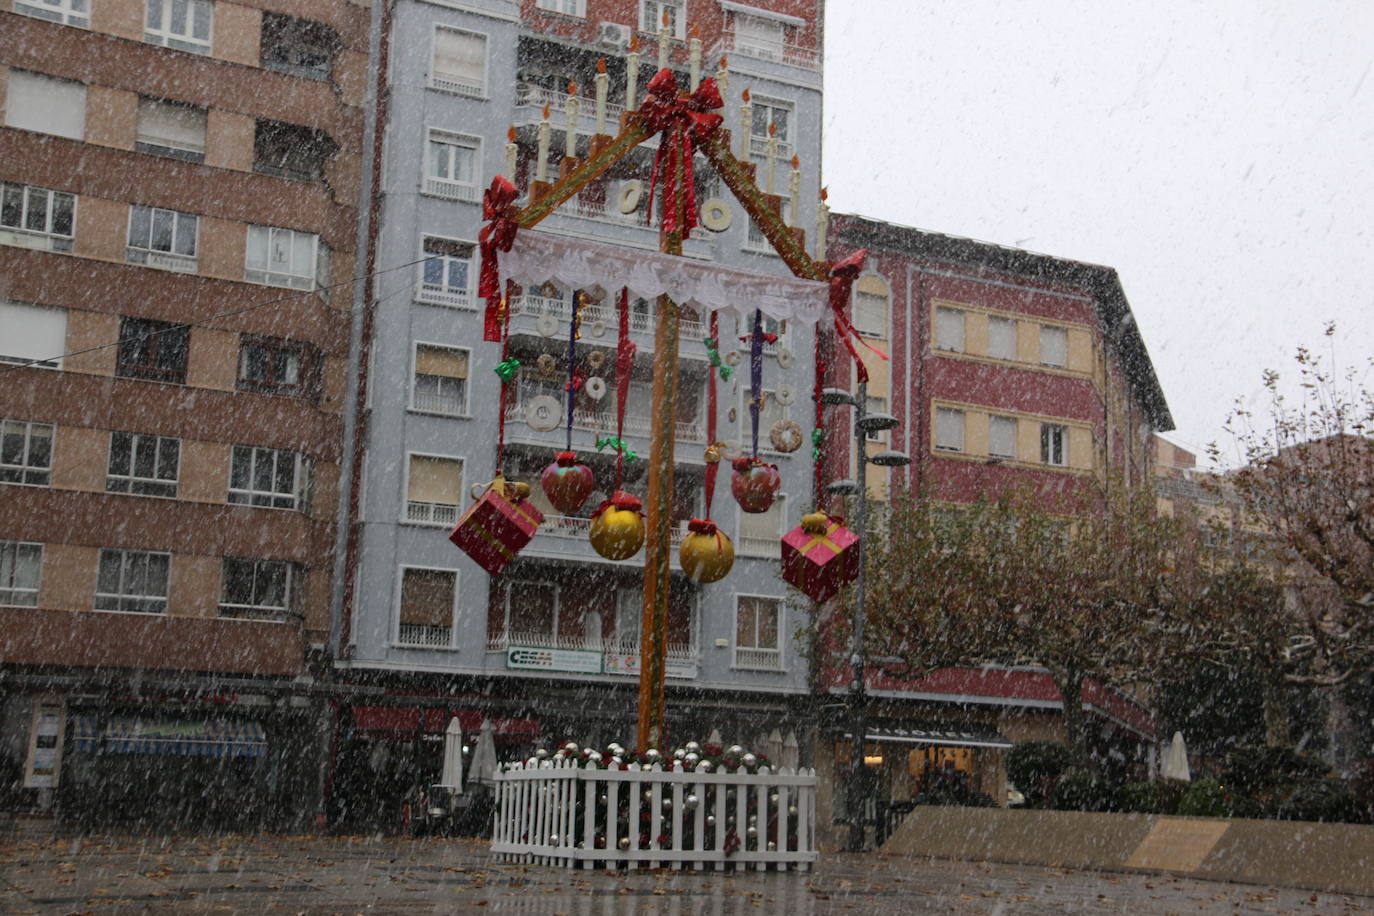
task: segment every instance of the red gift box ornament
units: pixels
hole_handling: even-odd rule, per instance
[[[783,536],[781,547],[784,580],[802,591],[817,602],[824,602],[836,594],[843,585],[857,578],[860,560],[860,537],[842,525],[842,519],[818,512],[805,515],[801,524]]]
[[[528,484],[511,482],[498,475],[479,498],[466,510],[449,536],[450,540],[491,575],[496,575],[532,540],[544,516],[527,498],[530,491]]]
[[[733,472],[731,483],[732,494],[743,510],[748,513],[762,513],[767,511],[773,503],[781,484],[780,476],[776,466],[770,465],[755,457],[739,457],[732,462]]]
[[[579,463],[575,452],[565,451],[557,453],[555,462],[546,467],[541,476],[541,487],[549,502],[564,515],[570,515],[583,505],[595,487],[594,475],[587,465]]]

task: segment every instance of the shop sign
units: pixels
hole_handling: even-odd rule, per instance
[[[577,650],[511,646],[507,650],[507,668],[514,669],[554,671],[590,674],[602,674],[602,657],[600,652]]]
[[[637,653],[609,653],[604,657],[605,673],[619,675],[638,676],[641,668],[641,656]],[[692,679],[696,677],[698,672],[696,662],[679,660],[668,658],[665,664],[665,676],[669,678]]]
[[[57,787],[59,781],[65,720],[65,702],[59,698],[36,701],[34,706],[28,757],[26,763],[24,786],[30,788],[48,789]]]

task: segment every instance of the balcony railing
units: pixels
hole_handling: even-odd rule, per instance
[[[781,651],[776,649],[736,647],[734,665],[738,668],[775,671],[783,670]]]
[[[457,290],[448,286],[422,283],[416,297],[420,301],[427,303],[469,310],[476,309],[476,301],[469,290]]]
[[[435,70],[431,76],[431,86],[442,91],[478,98],[485,98],[485,86],[484,82],[465,75],[448,73]]]
[[[452,627],[400,623],[397,642],[399,645],[428,647],[450,647],[452,642]]]
[[[552,298],[526,293],[511,300],[511,318],[523,315],[538,317],[544,315],[549,315],[561,321],[560,334],[566,336],[566,323],[570,318],[571,309],[570,300],[567,296]],[[588,305],[583,308],[581,321],[584,333],[599,322],[605,329],[604,335],[613,343],[619,324],[617,308],[605,305]],[[653,335],[657,312],[656,303],[650,302],[647,309],[632,309],[630,313],[630,330],[632,334]],[[684,317],[679,319],[679,341],[699,341],[707,334],[707,325],[699,319]]]
[[[461,398],[415,392],[412,398],[412,408],[417,411],[454,416],[462,416],[464,412],[464,406]]]
[[[480,195],[479,189],[474,185],[426,176],[423,193],[449,200],[474,203],[478,202]]]
[[[821,56],[819,49],[797,45],[784,41],[775,41],[758,37],[740,36],[732,31],[727,31],[707,55],[706,59],[714,59],[723,54],[738,55],[754,59],[774,61],[807,70],[820,70]]]
[[[541,110],[547,105],[552,112],[565,112],[571,96],[565,92],[545,88],[534,84],[521,82],[517,83],[515,104],[517,108],[529,107]],[[625,109],[622,103],[607,102],[606,107],[606,116],[609,130],[614,133],[620,116]],[[596,108],[594,98],[580,94],[579,99],[579,118],[589,117],[594,120]]]
[[[613,409],[608,406],[606,410],[598,411],[575,408],[573,416],[573,429],[609,434],[615,429],[616,421]],[[698,420],[675,422],[675,440],[704,443],[705,434],[703,424]],[[624,423],[624,434],[647,439],[652,428],[652,416],[627,414]],[[523,402],[507,407],[506,420],[508,424],[524,422],[526,406]],[[539,442],[548,437],[557,437],[565,425],[561,422],[558,427],[548,433],[534,433]],[[612,391],[605,397],[614,403]],[[518,435],[523,435],[518,428],[514,432]]]
[[[449,526],[456,524],[458,513],[458,505],[441,504],[429,502],[407,501],[406,508],[406,520],[413,523]]]
[[[765,557],[777,558],[780,554],[780,547],[781,535],[775,535],[771,537],[763,537],[740,535],[735,544],[737,554],[742,556]]]

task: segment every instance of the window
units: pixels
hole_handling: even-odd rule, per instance
[[[282,621],[293,615],[294,581],[293,567],[289,562],[258,559],[227,558],[223,559],[222,594],[218,612],[220,616],[244,619]]]
[[[959,310],[940,307],[936,309],[936,349],[958,352],[963,352],[965,348],[965,313]]]
[[[553,645],[558,632],[559,595],[557,586],[552,583],[514,580],[507,589],[507,630],[509,643],[520,645]]]
[[[265,11],[262,17],[260,64],[265,68],[314,79],[327,79],[341,46],[336,30],[323,23]]]
[[[1068,440],[1068,432],[1067,427],[1057,424],[1042,423],[1040,428],[1041,436],[1041,463],[1056,466],[1065,466],[1067,462]]]
[[[233,449],[228,499],[229,503],[306,511],[310,473],[309,458],[291,450],[235,445]]]
[[[42,544],[11,541],[0,541],[0,606],[37,607],[42,560]]]
[[[473,244],[432,237],[425,237],[423,241],[423,252],[426,257],[422,264],[422,279],[419,299],[425,302],[462,308],[473,308],[470,283],[474,250]]]
[[[45,368],[60,368],[66,344],[67,309],[4,302],[0,302],[0,363],[35,366]]]
[[[431,82],[433,88],[468,96],[484,97],[486,90],[487,42],[485,35],[436,25],[434,37]]]
[[[1017,353],[1017,320],[995,317],[988,317],[988,350],[987,355],[994,358],[1006,360],[1015,360]]]
[[[478,169],[480,142],[478,138],[431,129],[428,136],[427,172],[424,187],[425,193],[450,199],[476,202],[479,197],[478,187],[479,181]]]
[[[175,438],[120,432],[112,432],[106,486],[107,491],[152,496],[176,497],[178,485],[180,442]]]
[[[126,257],[129,262],[182,272],[195,272],[196,264],[198,219],[195,215],[158,208],[134,205],[130,209],[129,239]]]
[[[144,38],[146,42],[199,54],[208,54],[211,47],[212,4],[207,0],[147,0],[147,11]]]
[[[402,567],[399,613],[398,644],[446,648],[452,645],[453,623],[457,576],[457,571]]]
[[[467,379],[469,367],[469,350],[424,344],[416,346],[414,378],[412,396],[412,407],[416,410],[452,416],[467,415]]]
[[[84,138],[86,87],[79,82],[13,69],[9,71],[5,115],[8,126],[80,140]]]
[[[768,18],[737,13],[734,16],[734,51],[752,57],[773,60],[783,60],[785,47],[784,27],[782,23]]]
[[[456,523],[461,499],[463,463],[458,459],[418,455],[411,455],[408,462],[406,521],[415,523],[440,525],[450,527]]]
[[[141,98],[138,107],[136,149],[142,152],[174,157],[203,163],[207,137],[207,112],[205,108],[151,98]]]
[[[100,610],[163,614],[167,609],[170,555],[165,553],[109,549],[100,550],[95,602],[95,609]]]
[[[737,599],[735,653],[734,666],[741,668],[782,670],[779,638],[780,599],[739,595]]]
[[[685,15],[682,0],[641,0],[640,9],[640,30],[657,34],[666,22],[672,36],[680,41],[686,38]]]
[[[4,182],[0,187],[0,244],[54,251],[71,252],[73,245],[76,198],[74,194],[37,187]]]
[[[71,26],[89,29],[89,0],[16,0],[13,6],[14,12]]]
[[[855,328],[861,335],[869,337],[885,337],[887,330],[887,312],[888,300],[886,296],[870,292],[855,291],[853,298],[853,321]]]
[[[1016,418],[993,415],[989,417],[989,429],[988,452],[991,457],[1007,459],[1015,459],[1017,454],[1018,422]]]
[[[751,101],[750,155],[762,157],[766,155],[770,123],[775,129],[774,136],[777,141],[777,154],[780,159],[789,159],[792,154],[792,144],[790,138],[790,122],[793,109],[791,105],[783,102],[753,97]]]
[[[780,550],[780,539],[785,532],[783,527],[786,518],[785,497],[780,494],[765,513],[739,513],[738,537],[735,545],[737,553],[742,556],[778,557]]]
[[[244,390],[305,397],[314,393],[313,374],[314,367],[313,349],[303,343],[269,337],[245,337],[240,352],[237,388]]]
[[[1047,366],[1063,368],[1067,366],[1067,329],[1057,327],[1041,326],[1040,331],[1040,363]]]
[[[962,410],[943,408],[936,408],[936,450],[959,452],[964,451],[964,422],[965,416]]]
[[[540,10],[584,18],[586,17],[586,0],[537,0],[536,6]]]
[[[259,118],[255,128],[253,171],[260,173],[294,180],[311,181],[322,178],[325,163],[336,153],[337,146],[325,131],[298,125]]]
[[[52,445],[54,425],[19,420],[5,419],[0,421],[0,483],[46,486],[50,483]]]
[[[189,350],[189,328],[185,325],[159,321],[126,317],[122,319],[116,369],[116,374],[120,376],[184,384]]]
[[[274,227],[250,226],[248,232],[245,277],[246,281],[275,286],[310,290],[327,287],[328,283],[328,250],[315,234]]]

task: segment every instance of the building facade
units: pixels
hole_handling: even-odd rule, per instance
[[[336,633],[339,677],[360,692],[338,711],[332,796],[337,819],[384,820],[400,813],[407,792],[439,777],[442,730],[455,714],[469,731],[485,719],[494,722],[498,750],[507,755],[556,739],[632,742],[639,668],[644,555],[614,563],[595,554],[587,539],[590,514],[609,494],[615,456],[596,444],[615,433],[616,282],[590,291],[572,367],[567,360],[573,288],[524,289],[511,303],[509,354],[521,362],[505,411],[505,475],[531,484],[545,520],[536,537],[498,577],[489,576],[446,539],[473,491],[496,476],[501,346],[483,341],[483,313],[475,291],[482,192],[499,173],[516,182],[523,203],[538,174],[541,124],[548,130],[547,180],[555,181],[566,153],[585,158],[592,135],[617,133],[621,112],[638,106],[662,56],[686,87],[694,72],[722,78],[725,124],[765,181],[770,170],[788,220],[814,227],[819,187],[821,78],[818,4],[801,0],[747,4],[718,0],[528,0],[400,1],[376,9],[377,85],[371,258],[378,267],[358,353],[367,359],[353,440],[365,460],[358,466],[348,568],[355,573]],[[680,334],[667,692],[669,730],[680,741],[718,730],[746,744],[786,726],[792,708],[807,697],[807,664],[791,637],[801,622],[778,575],[779,538],[811,503],[809,451],[762,453],[783,475],[783,498],[765,515],[743,516],[729,496],[729,466],[723,466],[713,516],[737,545],[735,568],[721,583],[697,587],[679,572],[675,549],[688,519],[704,515],[707,353],[705,316],[688,312]],[[655,146],[643,146],[541,223],[537,231],[657,252],[660,236],[645,218]],[[786,276],[787,270],[700,156],[697,200],[718,217],[683,241],[686,258]],[[586,385],[577,396],[571,445],[594,472],[599,487],[577,515],[562,516],[542,498],[537,478],[567,441],[562,422],[543,423],[546,407],[559,414],[570,368],[606,383],[600,399]],[[771,325],[765,373],[764,448],[771,423],[801,411],[811,386],[812,329]],[[656,303],[632,302],[631,337],[639,352],[631,377],[624,437],[629,448],[647,458]],[[748,440],[744,372],[720,386],[719,437],[737,449]],[[721,328],[722,353],[733,366],[746,328]],[[628,466],[625,489],[644,497],[643,459]],[[801,164],[796,218],[788,195],[794,155]],[[605,120],[598,119],[598,73],[605,73]],[[581,110],[568,115],[575,90]]]
[[[361,166],[369,11],[353,2],[199,0],[5,0],[0,16],[0,436],[0,755],[8,809],[152,823],[190,817],[226,825],[281,820],[312,809],[323,707],[309,661],[323,658],[328,635]]]

